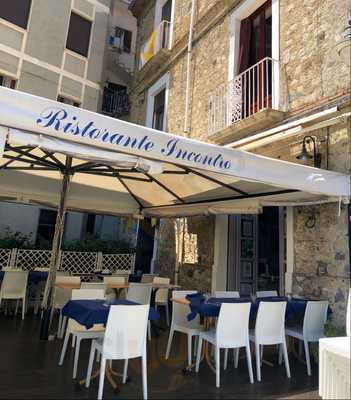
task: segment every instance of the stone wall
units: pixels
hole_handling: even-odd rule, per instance
[[[339,56],[335,47],[348,20],[348,0],[280,0],[280,57],[281,75],[280,86],[282,111],[287,111],[286,117],[305,113],[313,108],[324,105],[350,91],[350,55],[347,51]],[[154,82],[166,71],[170,71],[170,83],[168,117],[168,131],[174,133],[208,141],[208,95],[216,88],[227,81],[229,60],[229,13],[219,19],[205,30],[200,39],[194,42],[192,61],[191,112],[191,133],[184,133],[184,120],[186,73],[186,51],[177,53],[181,47],[179,43],[186,44],[191,2],[184,0],[177,0],[174,23],[174,48],[169,57],[169,64],[164,65],[162,74],[155,71]],[[346,292],[349,282],[349,263],[346,209],[342,208],[341,217],[337,216],[337,204],[311,207],[300,207],[295,209],[295,269],[293,286],[294,294],[327,297],[332,305],[335,323],[342,323],[344,316]],[[204,290],[210,290],[213,260],[214,218],[197,217],[186,219],[193,232],[198,235],[198,263],[180,265],[179,282],[183,287]],[[342,124],[308,133],[316,136],[323,158],[322,167],[350,174],[350,127],[349,123]],[[176,261],[174,220],[164,220],[161,224],[161,238],[156,263],[156,271],[173,278]],[[255,149],[257,153],[297,163],[296,156],[301,149],[302,135]],[[216,14],[236,8],[237,0],[199,0],[197,7],[197,16],[194,35],[198,35],[199,26],[206,26],[209,12],[216,7]],[[133,93],[132,121],[145,125],[146,115],[146,90]],[[138,46],[151,33],[154,15],[152,2],[139,26]],[[312,211],[316,217],[316,224],[312,229],[305,226]]]

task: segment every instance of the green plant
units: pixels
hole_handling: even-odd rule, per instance
[[[80,252],[92,252],[115,253],[132,252],[136,249],[129,243],[131,242],[121,239],[102,239],[90,234],[88,234],[81,239],[70,242],[63,245],[63,250],[75,251]]]
[[[339,337],[346,336],[346,329],[343,327],[338,327],[332,324],[331,321],[327,321],[327,322],[324,327],[324,333],[326,337]],[[316,342],[317,343],[312,343],[310,346],[310,351],[315,362],[318,363],[319,357],[319,352],[318,343]]]
[[[32,234],[26,235],[23,234],[17,231],[15,232],[11,231],[9,227],[7,227],[4,231],[4,232],[0,234],[0,248],[10,249],[13,248],[32,248],[31,239]]]

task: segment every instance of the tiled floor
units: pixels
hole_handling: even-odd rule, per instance
[[[314,368],[312,378],[306,375],[305,366],[290,356],[290,363],[292,378],[287,380],[284,367],[276,365],[277,356],[265,356],[276,364],[272,367],[263,364],[262,371],[262,383],[249,384],[245,358],[240,361],[236,371],[230,361],[227,371],[221,371],[221,389],[215,389],[215,376],[205,363],[201,364],[199,375],[192,373],[185,376],[182,372],[186,358],[186,335],[176,334],[170,358],[167,362],[164,357],[168,331],[163,331],[158,338],[154,337],[148,345],[148,380],[149,398],[185,399],[254,398],[284,398],[309,399],[318,398],[317,387],[317,369]],[[0,367],[0,398],[65,399],[80,399],[97,398],[97,382],[92,383],[90,389],[80,388],[72,379],[73,352],[69,349],[64,365],[60,368],[57,363],[63,341],[39,341],[40,318],[28,314],[23,323],[19,317],[5,316],[0,314],[0,325],[1,360]],[[104,398],[142,398],[142,390],[139,360],[131,360],[129,370],[131,382],[121,387],[119,393],[114,393],[108,381],[105,382]],[[78,369],[79,378],[85,378],[90,344],[83,341]],[[121,370],[121,364],[117,362],[115,368]]]

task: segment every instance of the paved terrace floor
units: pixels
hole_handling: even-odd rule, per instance
[[[186,358],[186,335],[175,334],[170,360],[166,361],[164,357],[168,334],[164,330],[158,338],[153,337],[148,344],[148,380],[149,398],[168,399],[231,399],[235,398],[258,399],[276,398],[285,399],[318,399],[317,384],[318,380],[316,367],[313,368],[313,376],[308,378],[304,365],[290,356],[290,363],[292,375],[291,380],[287,379],[284,366],[277,366],[277,356],[264,356],[275,363],[274,367],[262,365],[262,382],[250,385],[247,372],[246,359],[240,359],[238,369],[234,369],[232,361],[229,362],[227,371],[221,371],[221,389],[215,389],[215,376],[204,361],[201,365],[199,374],[192,373],[187,375],[181,374]],[[97,399],[98,382],[94,381],[89,389],[78,388],[71,377],[73,365],[73,351],[69,348],[63,367],[58,367],[58,360],[62,344],[62,340],[48,341],[39,341],[40,318],[27,313],[24,323],[19,317],[6,316],[0,314],[0,325],[1,360],[0,367],[0,398],[13,399]],[[142,398],[142,386],[139,359],[130,361],[129,368],[130,383],[123,385],[116,395],[106,379],[105,383],[104,398],[125,399]],[[78,378],[85,378],[90,346],[88,341],[82,341],[78,371]],[[115,369],[122,371],[122,364],[117,361]]]

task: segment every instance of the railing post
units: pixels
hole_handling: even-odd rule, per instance
[[[102,252],[98,252],[97,255],[96,270],[98,271],[102,271],[103,257],[103,256]]]
[[[17,248],[13,248],[11,252],[11,254],[9,264],[9,268],[14,269],[16,268],[17,251]]]

